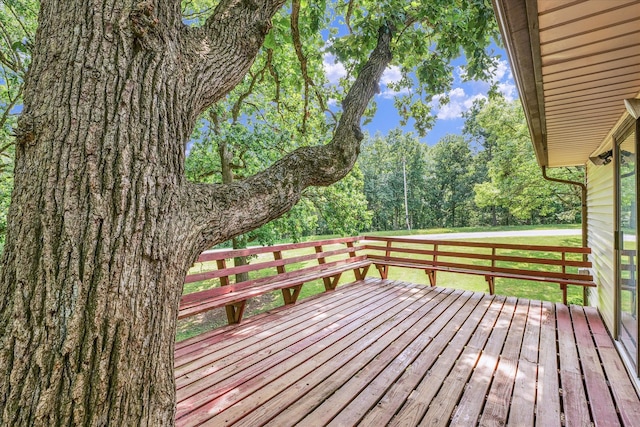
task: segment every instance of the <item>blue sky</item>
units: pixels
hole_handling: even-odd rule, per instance
[[[434,145],[443,137],[448,134],[461,134],[464,123],[462,116],[472,105],[474,100],[482,97],[486,98],[490,86],[490,82],[474,81],[464,81],[462,77],[465,58],[461,57],[453,61],[454,71],[454,83],[449,93],[450,103],[438,108],[437,99],[445,94],[434,95],[432,113],[438,116],[435,127],[421,140],[429,145]],[[393,97],[397,94],[387,87],[388,83],[399,80],[400,74],[398,67],[389,67],[381,79],[381,91],[376,97],[378,108],[377,112],[371,122],[363,126],[364,130],[373,136],[377,131],[385,135],[391,130],[400,126],[400,118],[393,104]],[[499,62],[494,72],[494,82],[498,84],[499,91],[509,100],[517,99],[517,91],[506,56],[503,50],[493,45],[493,49],[500,57]],[[325,70],[330,82],[337,82],[340,77],[344,76],[344,68],[339,64],[333,63],[333,58],[328,55],[325,58]],[[413,131],[411,126],[406,126],[405,131]]]

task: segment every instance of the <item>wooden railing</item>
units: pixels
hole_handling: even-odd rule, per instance
[[[367,252],[367,258],[377,267],[382,278],[387,278],[389,267],[419,268],[425,271],[432,286],[436,285],[437,272],[442,271],[485,276],[491,294],[495,293],[495,281],[497,277],[555,283],[559,284],[563,294],[563,303],[567,303],[567,285],[590,287],[596,286],[588,270],[592,263],[584,260],[582,255],[590,253],[590,248],[472,242],[386,237],[366,236],[364,248]]]
[[[344,271],[353,271],[356,280],[364,280],[370,265],[376,266],[382,278],[388,278],[389,267],[417,268],[425,271],[432,286],[437,285],[437,271],[485,276],[491,294],[495,293],[495,281],[497,277],[555,283],[560,285],[565,305],[567,301],[567,285],[589,287],[596,286],[587,270],[592,263],[582,260],[582,255],[590,253],[589,248],[486,243],[369,236],[365,237],[353,237],[243,249],[209,251],[202,254],[197,261],[204,269],[186,276],[185,283],[199,282],[216,278],[219,282],[212,288],[184,295],[181,300],[179,318],[186,318],[216,308],[225,307],[229,324],[241,322],[247,299],[280,289],[285,304],[295,304],[304,284],[319,279],[323,280],[325,291],[334,291]],[[239,266],[228,266],[227,259],[258,256],[256,262]],[[235,284],[234,276],[242,273],[251,273],[252,278]],[[299,255],[299,249],[308,249],[308,254]],[[579,274],[578,269],[584,269],[583,274]],[[359,243],[363,238],[366,244]]]
[[[184,295],[181,300],[179,318],[189,317],[219,307],[225,307],[229,324],[241,322],[247,299],[276,290],[281,290],[285,304],[293,304],[297,300],[303,284],[318,279],[322,279],[326,291],[334,290],[342,274],[346,271],[353,271],[356,279],[360,280],[364,278],[370,263],[357,244],[359,238],[353,237],[336,239],[233,250],[206,251],[196,261],[201,264],[215,262],[215,265],[205,271],[188,275],[184,283],[189,283],[212,279],[219,279],[220,286],[205,290]],[[237,257],[259,256],[267,254],[273,260],[265,261],[260,260],[251,264],[235,267],[228,266],[226,260]],[[254,273],[259,277],[233,284],[233,276],[241,273]],[[313,247],[313,252],[305,255],[289,256],[286,252]],[[301,267],[295,264],[313,261],[315,265]],[[341,246],[336,250],[335,245]]]

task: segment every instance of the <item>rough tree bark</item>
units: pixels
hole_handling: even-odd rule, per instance
[[[156,0],[134,2],[130,0],[62,1],[43,0],[17,137],[15,183],[0,281],[0,425],[172,425],[175,410],[173,360],[176,317],[183,280],[189,266],[203,249],[253,229],[288,211],[308,185],[327,185],[345,176],[357,158],[360,138],[359,121],[390,58],[388,29],[381,31],[379,43],[344,101],[344,112],[331,144],[297,150],[260,175],[227,185],[195,185],[184,181],[184,148],[199,113],[230,91],[251,66],[270,26],[270,18],[285,0],[222,0],[203,29],[186,28],[181,21],[179,1]]]

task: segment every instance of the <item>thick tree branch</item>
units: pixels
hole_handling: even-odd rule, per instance
[[[241,81],[252,65],[271,26],[271,17],[284,5],[284,0],[222,0],[202,28],[187,28],[183,41],[183,52],[189,52],[189,56],[184,65],[186,82],[197,82],[187,98],[190,102],[191,116],[196,117],[209,106],[226,95]]]
[[[300,0],[292,0],[291,27],[291,31],[294,48],[300,64],[300,68],[304,82],[304,105],[302,119],[302,134],[306,133],[307,125],[309,101],[309,90],[310,86],[314,86],[313,82],[309,76],[307,57],[303,54],[302,44],[299,27],[299,19],[301,4]]]
[[[18,88],[18,92],[15,96],[6,107],[5,110],[0,118],[0,129],[4,127],[8,119],[11,114],[11,112],[21,98],[24,89],[24,85],[22,85]],[[13,144],[13,141],[10,143]]]
[[[303,190],[310,186],[326,186],[342,178],[350,171],[358,156],[363,135],[360,130],[360,120],[370,100],[378,90],[378,82],[391,59],[390,45],[392,30],[386,26],[380,29],[377,46],[364,66],[343,102],[343,112],[331,142],[327,145],[300,148],[285,157],[266,170],[244,180],[227,185],[185,184],[183,205],[187,207],[187,212],[194,227],[194,246],[204,249],[209,246],[250,231],[286,213],[299,199]]]

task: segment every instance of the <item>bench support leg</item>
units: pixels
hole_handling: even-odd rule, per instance
[[[293,304],[297,301],[297,299],[299,296],[302,286],[303,285],[298,285],[291,288],[283,288],[282,291],[284,301],[286,305]]]
[[[376,265],[376,267],[378,270],[381,278],[383,279],[387,279],[388,273],[388,266],[384,265]]]
[[[246,301],[241,301],[236,303],[227,305],[225,306],[228,322],[230,324],[237,324],[241,322],[245,307]]]
[[[337,286],[342,273],[340,273],[332,277],[325,278],[324,282],[325,286],[325,291],[331,291],[335,290]]]
[[[485,280],[487,281],[489,287],[489,291],[490,295],[494,295],[495,289],[495,277],[491,276],[485,276]]]
[[[428,276],[431,288],[436,286],[436,273],[438,273],[434,270],[425,270],[425,272]]]
[[[366,266],[362,268],[360,268],[354,269],[354,272],[356,280],[364,280],[364,278],[365,278],[369,268],[369,265]]]

